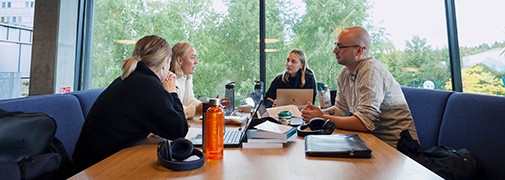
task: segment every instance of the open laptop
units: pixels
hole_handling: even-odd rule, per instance
[[[266,108],[263,104],[263,100],[261,100],[258,105],[255,109],[250,118],[248,118],[243,128],[231,130],[226,130],[226,128],[225,127],[224,140],[224,147],[240,147],[241,143],[246,140],[246,132],[249,127],[254,120],[257,119],[261,118],[262,115],[266,114]],[[200,133],[190,140],[193,144],[193,145],[197,147],[201,147],[203,142],[203,135]]]
[[[276,94],[277,98],[276,99],[276,106],[288,105],[291,104],[295,105],[299,107],[306,105],[309,101],[313,102],[313,89],[277,89]]]

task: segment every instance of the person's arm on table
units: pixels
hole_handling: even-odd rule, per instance
[[[356,116],[339,116],[341,115],[335,113],[335,111],[330,108],[323,110],[309,102],[302,110],[302,116],[304,121],[307,122],[316,117],[320,117],[326,120],[328,119],[334,122],[337,128],[341,129],[358,131],[369,132],[369,131],[362,122],[363,121],[359,120]]]

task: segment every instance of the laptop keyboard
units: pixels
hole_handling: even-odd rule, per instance
[[[224,143],[225,145],[230,144],[239,144],[241,141],[242,133],[243,135],[244,131],[236,130],[232,130],[234,131],[226,131],[224,135]]]
[[[235,116],[236,115],[236,111],[225,111],[225,116]]]

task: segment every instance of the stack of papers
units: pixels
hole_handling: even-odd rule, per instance
[[[254,129],[249,129],[247,132],[247,142],[242,143],[242,148],[282,148],[284,143],[288,143],[288,139],[296,133],[296,129],[295,127],[279,124],[268,121],[267,121],[255,126]]]

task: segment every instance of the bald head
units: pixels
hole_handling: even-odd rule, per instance
[[[353,43],[353,44],[357,44],[365,47],[364,52],[365,50],[364,55],[367,55],[371,45],[371,39],[369,33],[364,28],[357,26],[353,26],[355,27],[350,27],[345,29],[338,35],[339,41],[341,37],[342,38],[346,38],[346,40]]]

